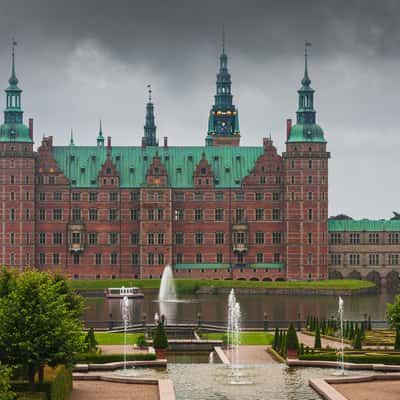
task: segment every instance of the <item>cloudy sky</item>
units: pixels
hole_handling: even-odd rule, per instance
[[[400,211],[399,158],[400,138],[398,119],[400,107],[400,2],[395,0],[309,0],[305,1],[233,0],[156,0],[148,1],[126,0],[0,0],[0,81],[6,87],[10,69],[10,42],[14,35],[17,41],[17,74],[22,88],[25,117],[35,118],[35,140],[38,145],[42,135],[53,135],[56,145],[66,145],[72,127],[77,145],[95,144],[100,117],[106,135],[112,135],[114,145],[139,145],[143,130],[147,83],[152,83],[159,137],[168,136],[170,145],[204,145],[208,115],[213,99],[221,42],[221,26],[225,25],[227,50],[235,103],[239,109],[243,146],[261,145],[263,136],[271,134],[280,152],[284,150],[286,118],[295,118],[298,89],[303,70],[303,40],[311,41],[310,74],[316,95],[317,120],[325,131],[332,157],[330,164],[330,214],[345,213],[357,218],[389,218],[392,211]]]

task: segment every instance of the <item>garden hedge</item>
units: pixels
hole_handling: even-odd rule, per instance
[[[124,361],[124,354],[92,354],[86,353],[88,354],[82,354],[77,356],[76,361],[77,363],[98,364],[105,363],[120,362]],[[148,353],[142,354],[126,354],[126,361],[150,361],[156,359],[156,354]]]
[[[400,365],[400,354],[380,354],[366,353],[368,354],[350,355],[345,354],[344,359],[345,362],[357,363],[374,364]],[[337,361],[337,353],[321,353],[319,354],[306,354],[299,356],[300,360],[308,360],[331,361]]]

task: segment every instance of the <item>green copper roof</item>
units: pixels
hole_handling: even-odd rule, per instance
[[[29,135],[29,129],[26,125],[22,124],[15,124],[5,123],[0,126],[0,142],[11,142],[9,141],[18,142],[23,142],[32,143],[32,140]]]
[[[326,142],[322,128],[316,124],[297,124],[292,127],[289,138],[287,142],[289,143],[300,142],[317,142],[326,143]]]
[[[198,269],[227,269],[229,268],[229,264],[176,264],[174,268],[175,270]]]
[[[137,147],[112,147],[112,159],[120,175],[120,184],[121,188],[139,187],[144,184],[146,172],[157,152],[168,173],[169,185],[174,188],[193,188],[193,174],[204,153],[215,175],[215,188],[239,188],[243,178],[248,175],[253,168],[258,157],[264,153],[263,147],[162,147],[158,148],[149,146],[145,148]],[[53,154],[59,167],[70,180],[73,187],[97,187],[97,181],[98,173],[106,159],[107,149],[99,146],[88,147],[72,146],[53,147]]]
[[[285,265],[280,263],[258,263],[254,264],[250,264],[250,268],[257,269],[274,269],[285,268]]]
[[[334,220],[332,219],[328,221],[328,228],[330,232],[351,231],[400,231],[400,220],[370,220],[366,219],[360,220]]]

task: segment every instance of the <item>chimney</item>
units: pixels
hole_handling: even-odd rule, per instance
[[[292,119],[288,119],[286,120],[287,136],[287,141],[289,138],[292,126]]]
[[[108,136],[107,139],[107,147],[110,151],[111,147],[111,136]]]
[[[167,148],[168,146],[168,137],[165,136],[164,139],[164,147]]]
[[[29,118],[29,136],[33,141],[33,118]]]

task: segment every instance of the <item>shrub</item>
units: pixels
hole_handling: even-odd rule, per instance
[[[356,350],[361,350],[362,348],[362,332],[360,331],[358,331],[353,342],[353,348]]]
[[[295,329],[293,325],[293,323],[290,323],[287,333],[287,337],[286,348],[288,350],[296,350],[296,352],[299,348],[299,344],[297,334]]]
[[[228,344],[228,335],[226,334],[224,334],[221,336],[222,344],[225,348]]]
[[[279,337],[279,333],[278,328],[275,328],[274,337],[273,346],[272,346],[274,350],[277,350],[278,346]]]
[[[147,347],[147,342],[145,337],[142,333],[142,335],[139,335],[136,341],[136,345],[140,347]]]
[[[317,325],[315,336],[314,348],[317,349],[321,349],[321,339],[319,326]]]
[[[86,337],[85,338],[85,343],[86,351],[89,353],[96,353],[98,343],[95,337],[94,331],[93,328],[90,328],[87,333]]]
[[[305,350],[304,349],[304,345],[302,342],[300,345],[300,353],[301,355],[304,354]]]
[[[2,400],[12,400],[16,397],[15,396],[14,392],[11,391],[10,378],[12,370],[9,366],[5,366],[0,363],[0,395]]]
[[[166,349],[168,346],[168,340],[165,332],[164,325],[160,322],[155,329],[153,336],[153,347],[156,349]]]
[[[120,354],[98,354],[88,353],[86,354],[82,354],[78,355],[76,360],[78,364],[79,363],[98,364],[116,362],[124,361],[124,355]],[[156,359],[156,355],[152,353],[146,353],[142,354],[126,354],[126,361],[143,361],[154,360]]]

